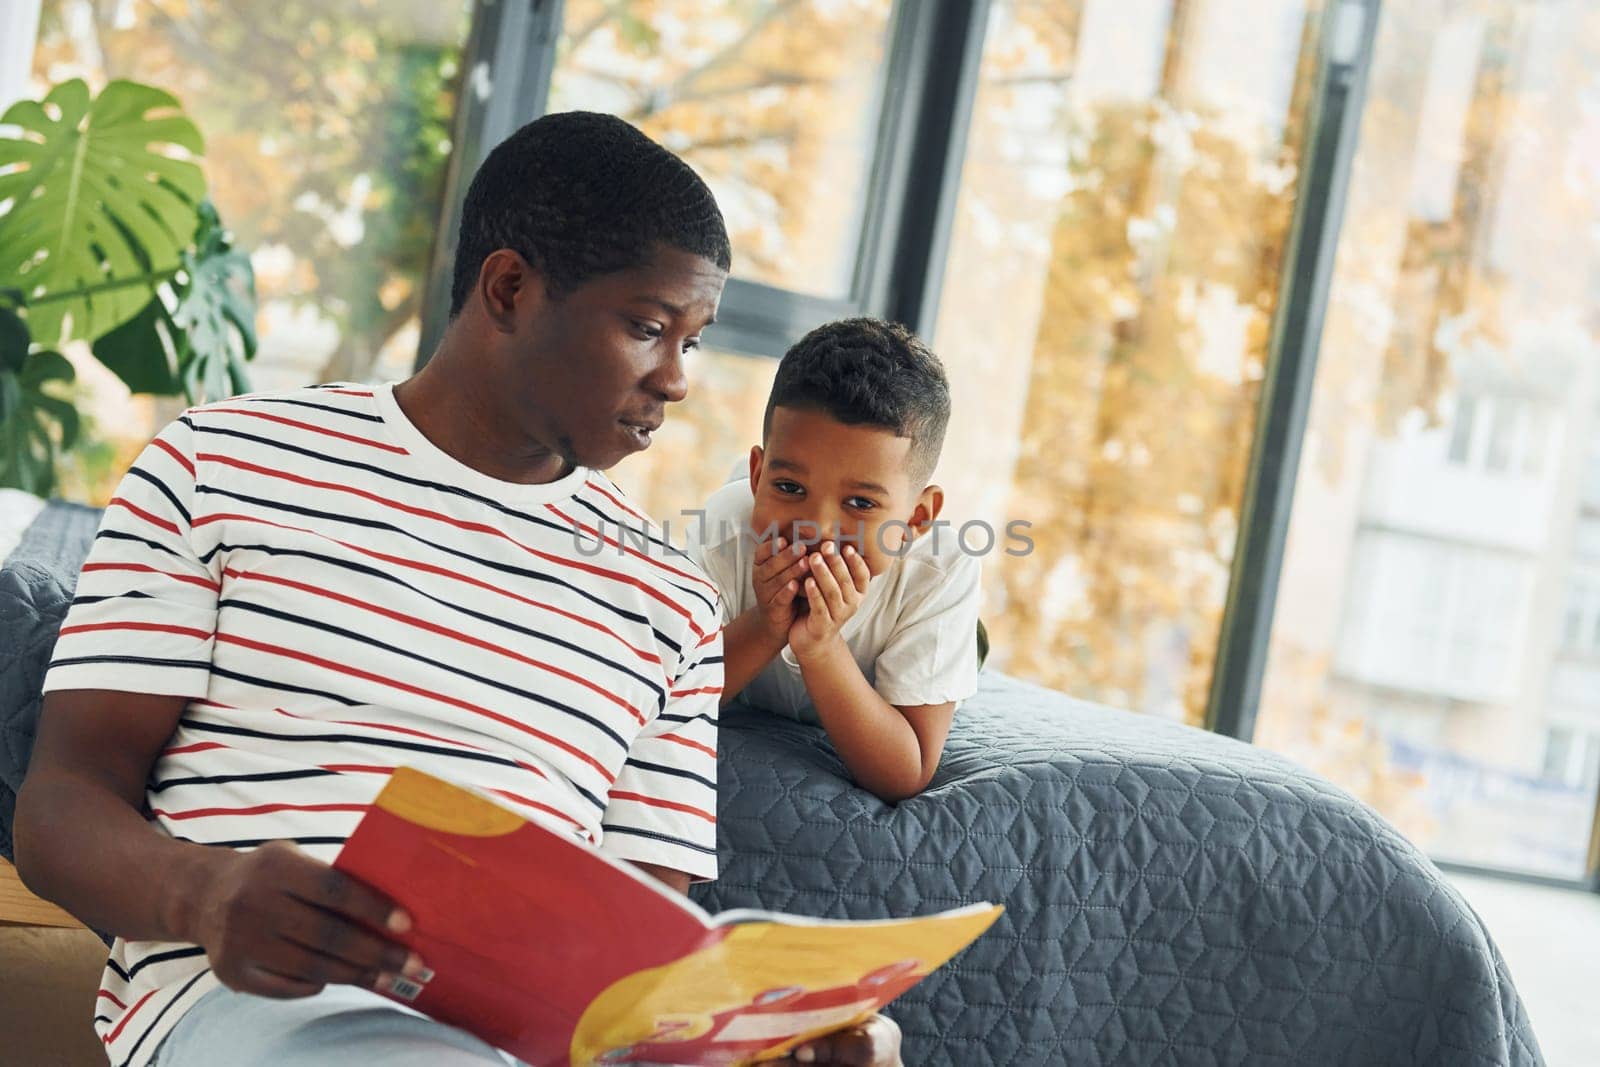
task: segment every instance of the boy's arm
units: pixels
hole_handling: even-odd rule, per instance
[[[914,796],[926,788],[936,771],[955,711],[955,703],[901,707],[888,703],[868,682],[842,639],[837,639],[825,647],[798,659],[810,698],[838,754],[858,784],[890,804]]]
[[[794,620],[801,580],[808,570],[804,544],[790,547],[785,538],[779,537],[759,543],[751,564],[755,605],[731,621],[724,629],[724,687],[720,703],[724,707],[747,687],[788,644],[788,634]]]
[[[782,650],[787,643],[787,636],[774,636],[759,609],[753,607],[728,624],[724,630],[724,652],[725,686],[720,703],[724,707],[750,684]]]

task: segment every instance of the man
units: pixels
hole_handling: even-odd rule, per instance
[[[404,933],[411,920],[385,899],[327,866],[389,774],[401,762],[479,787],[678,888],[715,875],[715,729],[722,674],[716,593],[698,571],[657,551],[584,559],[575,536],[618,525],[660,536],[600,471],[642,447],[686,389],[682,358],[713,320],[731,260],[725,228],[710,192],[684,163],[614,117],[568,113],[530,123],[490,155],[466,196],[448,331],[426,369],[395,388],[333,387],[223,402],[186,412],[143,453],[108,509],[54,654],[34,759],[18,805],[18,872],[35,891],[118,936],[106,973],[95,1022],[113,1064],[482,1063],[505,1058],[470,1035],[400,1009],[369,991],[426,972],[426,963],[372,929]],[[895,1062],[893,1025],[881,1021],[797,1051],[798,1062]]]

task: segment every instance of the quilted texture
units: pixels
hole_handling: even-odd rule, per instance
[[[1090,705],[990,674],[959,714],[938,776],[927,793],[892,808],[847,785],[821,731],[752,712],[729,714],[721,734],[720,880],[695,891],[707,908],[758,907],[843,919],[917,914],[981,900],[1003,903],[1008,911],[984,938],[904,997],[891,1010],[907,1034],[906,1062],[919,1067],[1046,1064],[1525,1065],[1543,1061],[1502,958],[1472,911],[1431,864],[1373,812],[1346,794],[1270,753],[1216,735]]]
[[[761,907],[821,916],[862,918],[921,913],[980,900],[1004,903],[1008,912],[979,942],[895,1004],[912,1067],[1069,1064],[1532,1065],[1543,1062],[1504,962],[1474,914],[1429,862],[1368,808],[1281,758],[1225,738],[1086,704],[991,673],[959,714],[938,776],[928,792],[893,808],[850,786],[820,730],[748,711],[729,713],[722,732],[719,881],[694,891],[707,908]],[[92,510],[56,504],[42,514],[0,571],[0,853],[9,857],[13,791],[26,767],[45,664],[98,516]]]
[[[31,748],[45,669],[76,582],[77,572],[97,528],[100,511],[79,505],[53,502],[36,518],[0,569],[0,857],[12,858],[11,827],[15,806],[15,790],[20,786]]]

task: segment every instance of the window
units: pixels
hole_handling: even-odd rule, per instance
[[[130,78],[173,91],[206,139],[205,167],[212,199],[254,264],[259,304],[260,351],[250,373],[257,389],[287,388],[327,380],[396,378],[408,373],[415,354],[424,279],[443,196],[456,77],[470,6],[467,0],[380,2],[373,0],[283,0],[268,5],[199,0],[181,4],[92,4],[69,0],[44,0],[33,68],[33,91],[41,96],[50,84],[81,75],[97,88],[110,78]],[[96,436],[110,447],[87,452],[65,481],[70,495],[103,501],[132,458],[179,405],[134,399],[84,352],[72,353],[89,392]]]
[[[852,291],[885,72],[892,0],[753,4],[724,0],[666,0],[646,8],[584,0],[568,0],[550,93],[550,110],[601,110],[627,119],[692,163],[713,189],[726,218],[735,250],[735,277],[822,297],[845,298]]]
[[[1593,322],[1599,307],[1591,280],[1600,268],[1600,170],[1588,165],[1596,126],[1580,102],[1600,91],[1600,24],[1581,0],[1491,0],[1471,5],[1383,4],[1311,403],[1306,451],[1300,462],[1256,739],[1294,754],[1376,804],[1422,847],[1438,857],[1575,878],[1584,873],[1596,799],[1565,754],[1588,742],[1575,733],[1544,735],[1555,694],[1574,691],[1564,679],[1588,678],[1562,657],[1598,651],[1596,606],[1567,553],[1550,551],[1581,516],[1581,486],[1569,484],[1600,427],[1591,392],[1600,339],[1591,328],[1551,328],[1553,321]],[[1369,456],[1404,454],[1411,427],[1444,423],[1449,437],[1438,446],[1449,462],[1493,477],[1442,478],[1426,462],[1371,463]],[[1346,735],[1325,729],[1329,720],[1346,724]]]
[[[958,400],[949,435],[969,447],[947,450],[939,475],[953,513],[1003,526],[1014,519],[1032,522],[1033,554],[986,559],[987,611],[998,666],[1090,699],[1194,721],[1203,716],[1232,556],[1251,435],[1297,186],[1322,5],[1294,0],[996,0],[991,9],[934,344],[950,370]]]
[[[1453,421],[1448,455],[1451,462],[1460,465],[1466,465],[1472,452],[1477,406],[1477,399],[1471,394],[1460,396],[1457,403]]]

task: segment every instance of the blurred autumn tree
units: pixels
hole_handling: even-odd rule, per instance
[[[1201,50],[1215,45],[1214,24],[1231,5],[1179,0],[1160,18],[1130,16],[1131,27],[1088,26],[1080,6],[1018,0],[1000,5],[989,41],[939,339],[948,361],[1022,362],[1009,387],[1025,399],[1012,417],[1020,443],[992,469],[1010,484],[988,507],[1033,522],[1031,555],[993,560],[988,569],[997,659],[1009,670],[1091,699],[1198,721],[1203,714],[1289,224],[1315,51],[1315,11],[1287,4],[1263,22],[1255,62],[1285,109],[1274,124],[1245,121],[1223,106],[1232,75]],[[1042,275],[1042,286],[1029,297],[1025,280],[976,278],[1008,248],[1030,245],[1027,270]],[[1024,321],[998,325],[1010,347],[992,351],[990,335],[1003,315]],[[1157,55],[1141,84],[1137,59]],[[1106,73],[1115,62],[1127,65],[1125,81]]]
[[[842,295],[847,292],[859,242],[861,200],[874,150],[892,0],[569,0],[550,97],[551,110],[582,108],[611,112],[629,120],[689,161],[711,185],[729,223],[737,277],[819,294]]]

